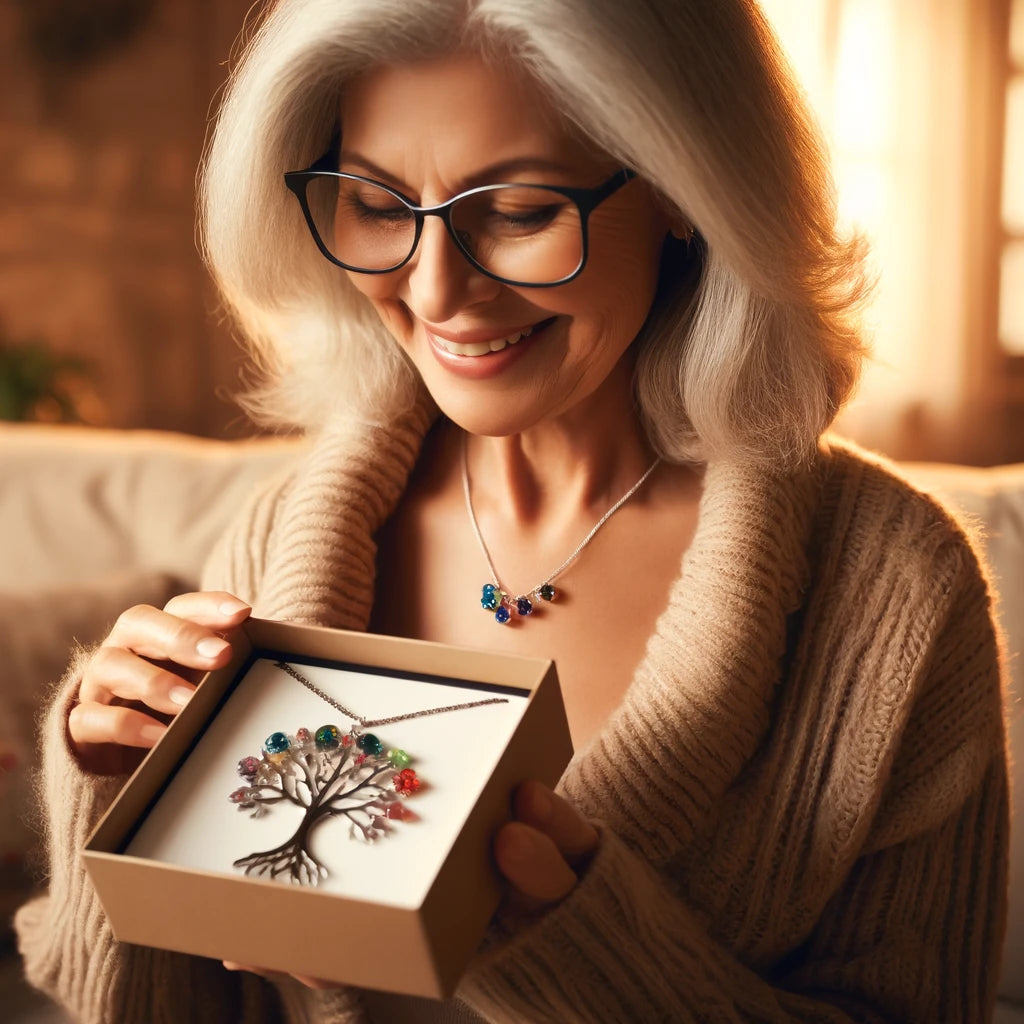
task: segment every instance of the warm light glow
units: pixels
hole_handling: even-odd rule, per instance
[[[1000,336],[1004,349],[1011,354],[1024,356],[1024,241],[1015,241],[1005,247],[1002,258],[1000,290]]]
[[[1006,143],[1004,167],[1003,200],[1003,223],[1008,232],[1015,234],[1024,234],[1024,76],[1017,76],[1011,83],[1007,92],[1006,125]]]
[[[847,0],[842,9],[835,86],[833,126],[840,157],[851,150],[862,156],[868,152],[878,152],[891,142],[894,83],[892,79],[895,39],[891,0]]]
[[[1010,50],[1011,60],[1018,69],[1024,70],[1024,0],[1012,0],[1011,15]]]

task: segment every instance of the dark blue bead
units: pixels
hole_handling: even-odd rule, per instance
[[[500,624],[504,624],[508,622],[510,618],[510,614],[509,609],[504,605],[500,605],[495,612],[495,620]]]
[[[524,597],[519,597],[516,602],[516,607],[517,613],[521,616],[532,614],[533,606],[529,599]]]
[[[383,752],[384,746],[381,740],[375,734],[363,734],[357,740],[357,745],[361,750],[370,755],[378,755]]]

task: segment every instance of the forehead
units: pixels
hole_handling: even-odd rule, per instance
[[[566,123],[537,84],[509,60],[485,59],[472,53],[460,53],[410,63],[379,65],[350,80],[345,86],[340,113],[344,146],[378,162],[387,160],[408,170],[422,163],[458,172],[481,162],[491,163],[528,154],[557,157],[573,164],[597,160],[597,151]]]

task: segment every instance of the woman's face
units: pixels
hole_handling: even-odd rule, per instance
[[[618,385],[628,394],[630,369],[622,357],[645,321],[654,296],[661,248],[668,229],[668,218],[644,182],[634,178],[590,213],[588,263],[575,280],[550,288],[510,286],[480,273],[460,254],[439,217],[426,217],[417,250],[404,268],[380,275],[348,273],[353,284],[372,302],[385,325],[409,356],[442,411],[467,431],[494,436],[517,434],[549,419],[587,412],[587,400]],[[375,69],[348,84],[341,110],[343,141],[340,170],[382,181],[422,205],[436,205],[473,186],[509,182],[595,188],[614,174],[619,167],[569,133],[531,81],[503,64],[487,64],[471,54]],[[488,354],[472,355],[464,346],[494,341]],[[499,343],[538,325],[544,325],[512,345]]]

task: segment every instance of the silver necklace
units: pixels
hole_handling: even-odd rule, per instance
[[[491,574],[491,582],[482,585],[480,604],[482,608],[493,613],[496,623],[505,624],[510,621],[513,610],[520,618],[532,614],[538,599],[545,602],[552,602],[558,594],[551,582],[571,565],[603,526],[642,486],[660,462],[660,458],[656,458],[632,487],[615,502],[601,517],[568,557],[538,585],[525,593],[514,596],[502,585],[479,527],[472,502],[468,466],[468,435],[464,435],[462,474],[466,506],[472,527]]]
[[[430,716],[482,706],[508,702],[507,698],[491,698],[465,703],[440,707],[375,719],[366,719],[345,706],[325,692],[286,661],[277,661],[275,665],[328,704],[364,728],[369,728],[396,723],[402,721]]]

